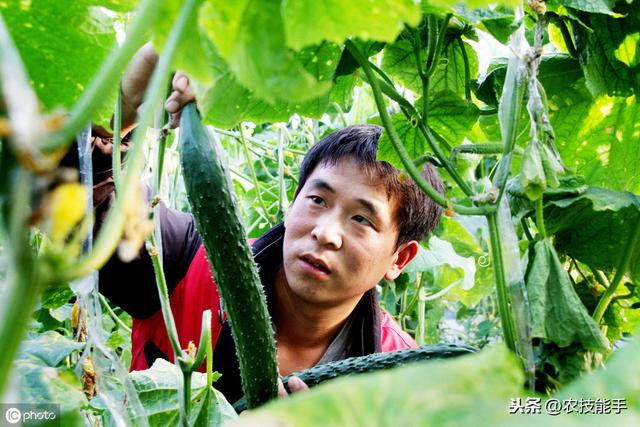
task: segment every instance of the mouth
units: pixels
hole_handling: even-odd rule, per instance
[[[331,271],[325,262],[321,259],[308,255],[304,255],[300,257],[303,262],[315,269],[327,275],[331,274]]]

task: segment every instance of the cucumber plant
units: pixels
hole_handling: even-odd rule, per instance
[[[54,2],[35,1],[0,4],[0,67],[3,101],[0,107],[0,209],[4,299],[0,316],[0,339],[5,345],[0,364],[0,389],[6,388],[11,366],[40,294],[57,290],[99,268],[115,252],[127,221],[125,207],[139,205],[136,187],[144,166],[144,136],[165,90],[170,68],[184,70],[193,78],[203,122],[215,126],[231,138],[224,141],[227,153],[251,162],[254,169],[232,166],[231,173],[254,188],[242,194],[251,199],[241,214],[253,236],[280,218],[293,191],[295,164],[308,146],[287,134],[304,115],[311,140],[340,125],[368,121],[384,125],[378,156],[403,170],[443,207],[447,215],[421,262],[394,284],[402,296],[384,288],[384,303],[419,340],[437,340],[445,299],[456,302],[469,313],[485,313],[484,325],[502,324],[502,340],[517,354],[530,386],[549,394],[583,372],[606,362],[614,342],[625,338],[640,321],[639,268],[640,217],[637,133],[638,101],[638,0],[529,2],[527,9],[506,0],[496,8],[481,0],[459,5],[452,1],[339,2],[340,16],[324,2],[306,3],[297,1],[234,5],[219,0],[114,2],[65,0]],[[70,178],[63,178],[57,164],[74,137],[93,120],[108,128],[119,76],[134,52],[149,35],[161,53],[161,61],[148,92],[124,171],[114,162],[117,197],[91,252],[82,255],[79,244],[90,228],[90,216],[79,208],[66,217],[52,214],[61,206],[84,206]],[[270,356],[266,372],[245,371],[245,386],[254,387],[253,396],[272,396],[275,365]],[[448,186],[444,197],[420,180],[418,169],[426,161],[437,166]],[[174,355],[186,377],[195,363],[174,344]],[[504,54],[488,66],[482,63],[498,43]],[[189,392],[182,392],[182,423],[188,418]],[[159,262],[155,257],[161,298],[167,304]],[[244,264],[251,283],[257,284],[250,260]],[[244,233],[236,226],[233,241],[244,242]],[[272,342],[265,337],[262,357],[271,351]],[[240,360],[253,358],[239,343]],[[164,307],[165,322],[171,332],[171,312]],[[247,136],[248,121],[256,123],[254,136]],[[118,45],[115,28],[126,28]],[[241,341],[242,319],[233,334]],[[191,106],[189,124],[199,124]],[[270,337],[268,320],[259,333]],[[47,37],[54,31],[65,31],[60,38]],[[288,125],[262,125],[291,119]],[[258,297],[252,310],[262,310]],[[197,198],[198,187],[187,192]]]

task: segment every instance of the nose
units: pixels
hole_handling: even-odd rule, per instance
[[[339,220],[331,215],[328,215],[322,218],[318,218],[312,231],[312,235],[315,240],[317,240],[320,245],[334,249],[339,249],[342,245],[342,235],[343,231]]]

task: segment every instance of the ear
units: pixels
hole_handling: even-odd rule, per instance
[[[399,246],[394,255],[394,262],[387,271],[384,276],[385,279],[390,280],[394,280],[401,274],[403,269],[417,256],[419,248],[419,244],[417,241],[413,240]]]

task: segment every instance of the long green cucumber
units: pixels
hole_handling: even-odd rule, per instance
[[[203,239],[208,259],[230,323],[238,357],[244,393],[250,408],[259,406],[277,395],[277,367],[274,335],[258,273],[239,218],[239,211],[233,197],[233,191],[228,172],[222,162],[222,148],[213,141],[202,124],[195,105],[191,102],[182,109],[180,124],[180,154],[186,190],[199,232]]]
[[[446,344],[424,346],[414,349],[397,350],[392,352],[378,353],[360,357],[354,357],[317,366],[297,372],[283,378],[284,387],[289,393],[288,381],[293,376],[298,377],[310,387],[315,386],[325,381],[339,377],[388,369],[404,364],[434,359],[441,359],[455,357],[475,352],[477,350],[471,347]],[[241,412],[247,409],[244,396],[233,405],[237,412]]]

